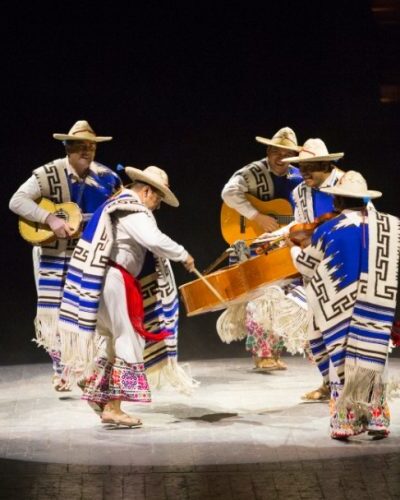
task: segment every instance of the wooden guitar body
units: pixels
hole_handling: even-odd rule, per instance
[[[65,220],[73,229],[73,234],[71,238],[79,237],[81,231],[82,217],[81,211],[78,205],[72,202],[67,202],[59,204],[56,204],[45,198],[41,198],[38,205],[42,208]],[[43,224],[30,221],[20,216],[18,225],[21,236],[27,241],[33,245],[44,245],[54,242],[57,238],[53,232],[47,224]]]
[[[205,284],[203,280],[197,279],[179,287],[188,317],[207,312],[221,310],[231,305],[255,299],[263,293],[263,287],[278,281],[295,277],[300,275],[292,262],[289,247],[282,247],[226,268],[221,269],[205,276],[208,282],[217,290],[224,300],[222,303],[216,296]]]
[[[258,224],[241,215],[234,209],[223,203],[221,209],[220,220],[222,236],[229,245],[238,240],[247,240],[256,238],[265,232]],[[284,199],[276,199],[269,201],[262,201],[251,195],[246,194],[246,198],[259,212],[265,215],[269,215],[276,218],[279,225],[282,226],[286,225],[293,220],[293,210],[290,202]]]

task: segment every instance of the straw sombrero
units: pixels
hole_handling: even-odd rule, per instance
[[[344,152],[336,153],[329,153],[327,148],[325,144],[321,139],[317,138],[312,138],[307,140],[304,144],[299,150],[299,155],[295,157],[287,158],[283,159],[282,162],[293,163],[306,162],[329,161],[334,161],[339,159],[344,156]]]
[[[258,136],[256,136],[256,141],[264,144],[288,150],[297,151],[300,149],[297,142],[297,138],[295,132],[291,128],[287,127],[283,127],[270,139]]]
[[[165,171],[156,166],[150,166],[142,170],[128,166],[125,168],[125,172],[132,181],[139,181],[154,187],[163,193],[164,197],[161,200],[174,207],[179,207],[179,201],[169,188],[168,176]]]
[[[75,123],[67,134],[54,133],[53,138],[64,141],[79,140],[84,140],[94,142],[103,142],[112,140],[112,136],[97,136],[88,122],[84,120],[80,120]]]
[[[365,198],[372,199],[382,197],[382,192],[368,189],[366,180],[364,178],[359,172],[350,170],[344,174],[335,186],[323,188],[320,188],[320,191],[334,195],[346,197],[359,198]]]

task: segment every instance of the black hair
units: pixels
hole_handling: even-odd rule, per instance
[[[336,209],[341,211],[345,209],[360,210],[365,209],[367,204],[363,198],[349,197],[335,195],[334,200],[334,206]]]
[[[333,162],[329,161],[324,161],[308,162],[304,161],[303,168],[304,170],[304,164],[306,164],[305,170],[317,172],[330,172],[335,168],[335,164]],[[301,172],[302,166],[302,162],[299,162],[299,168]]]

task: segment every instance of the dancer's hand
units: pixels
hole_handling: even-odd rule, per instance
[[[195,268],[195,262],[193,257],[189,254],[186,260],[182,262],[184,266],[189,272],[193,272]]]

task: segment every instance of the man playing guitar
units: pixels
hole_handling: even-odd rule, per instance
[[[46,347],[47,339],[55,335],[55,323],[61,299],[67,266],[77,240],[72,238],[72,230],[67,221],[50,212],[38,204],[39,199],[45,198],[56,204],[71,202],[77,203],[83,214],[83,220],[87,221],[95,210],[114,193],[120,188],[121,182],[118,176],[107,167],[94,161],[97,143],[108,141],[113,138],[97,136],[87,121],[81,120],[76,122],[67,134],[53,134],[54,139],[63,141],[67,157],[54,160],[34,170],[32,176],[20,186],[12,197],[9,206],[13,212],[29,221],[47,225],[57,238],[53,243],[33,248],[35,278],[38,295],[38,305],[36,321],[36,332],[37,342]],[[60,375],[61,371],[57,352],[51,352],[55,373],[53,379],[55,390],[66,390]]]
[[[302,180],[299,170],[295,167],[283,161],[286,157],[291,157],[298,153],[299,149],[294,131],[288,127],[283,127],[270,139],[256,137],[257,142],[267,145],[267,153],[264,159],[252,162],[234,173],[222,190],[222,198],[227,205],[235,210],[243,217],[257,223],[260,228],[260,233],[267,232],[273,232],[279,228],[279,224],[275,218],[259,212],[255,206],[251,204],[247,196],[249,194],[260,200],[265,201],[273,200],[278,198],[290,201],[290,195],[292,191]],[[252,335],[248,335],[246,345],[247,350],[251,352],[257,368],[271,370],[287,368],[280,360],[280,353],[283,347],[280,342],[274,342],[272,338],[268,341],[268,331],[259,339]]]

